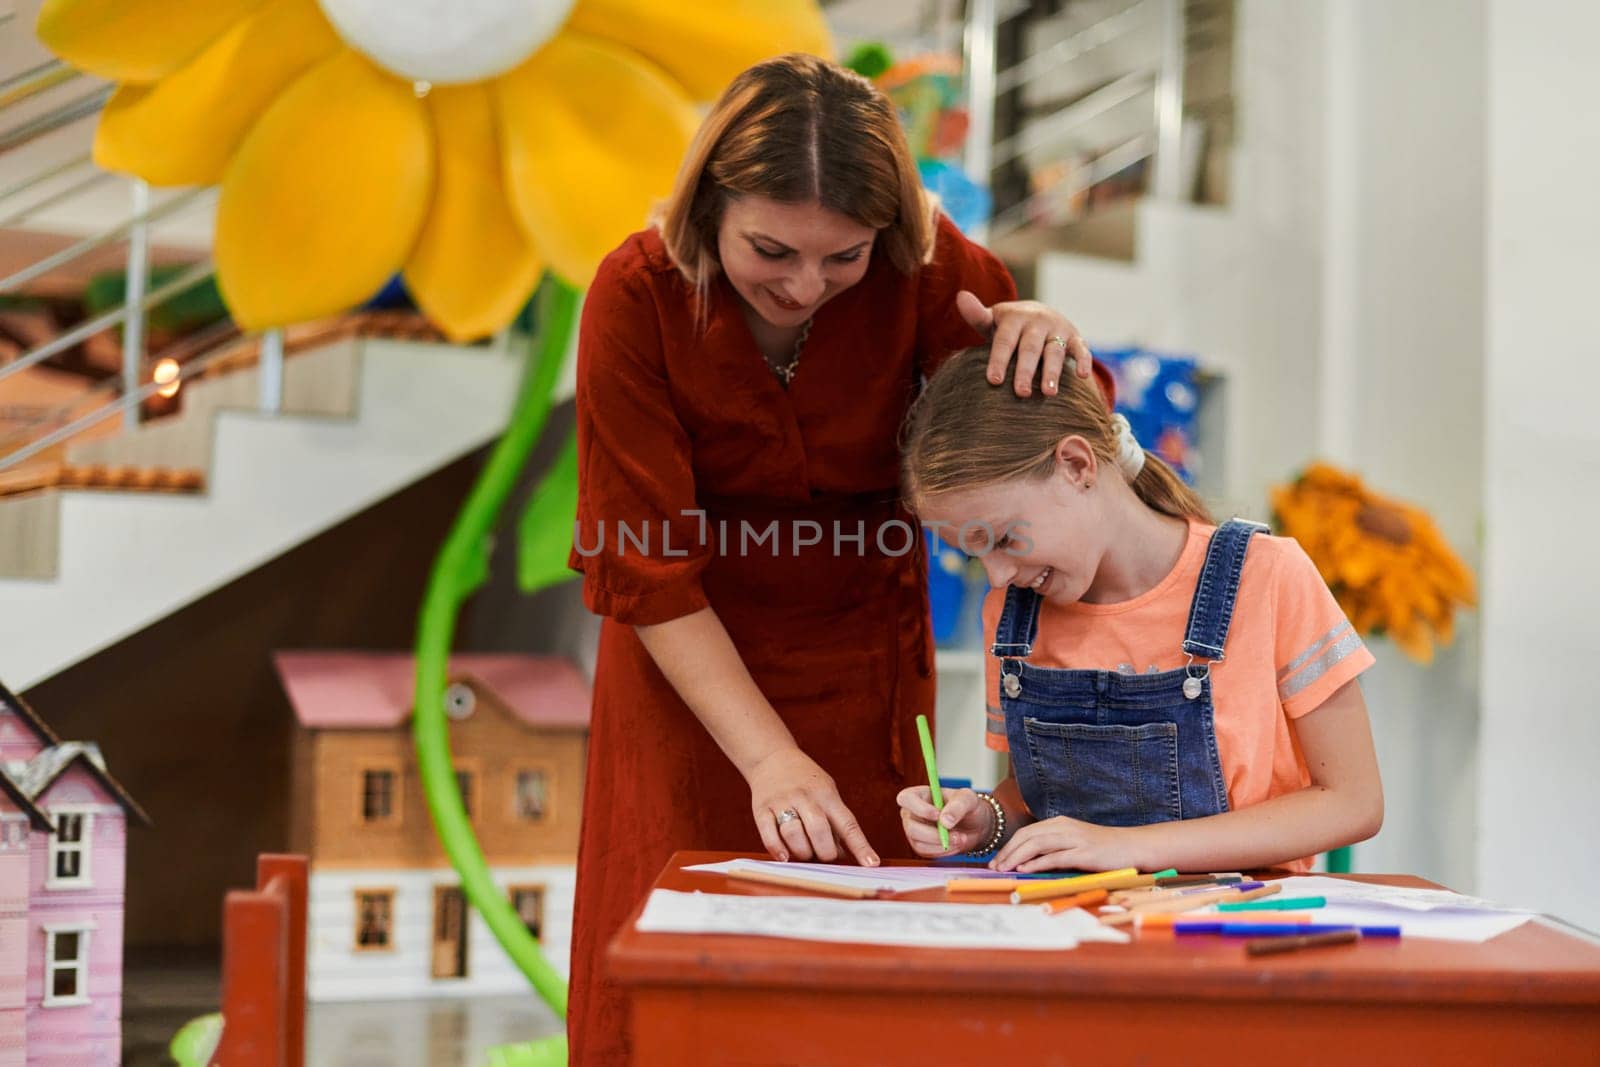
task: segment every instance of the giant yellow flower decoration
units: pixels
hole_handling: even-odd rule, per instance
[[[1475,605],[1475,582],[1470,571],[1448,545],[1428,515],[1415,507],[1373,493],[1355,476],[1321,463],[1308,467],[1295,482],[1274,488],[1271,501],[1280,532],[1296,539],[1307,552],[1359,634],[1386,634],[1410,657],[1422,663],[1431,663],[1435,645],[1452,641],[1455,609]]]
[[[74,66],[119,83],[98,124],[94,153],[99,165],[164,185],[222,184],[214,242],[219,285],[237,321],[250,329],[330,315],[365,301],[399,270],[423,310],[452,338],[480,337],[511,321],[546,266],[574,285],[587,285],[600,258],[645,221],[651,203],[666,193],[699,117],[694,103],[714,97],[739,70],[785,51],[830,52],[825,25],[813,0],[46,0],[36,24],[41,41]]]

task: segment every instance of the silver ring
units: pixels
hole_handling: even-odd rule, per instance
[[[777,826],[781,826],[800,817],[798,812],[793,809],[785,809],[777,815],[776,820]]]
[[[1048,338],[1046,345],[1058,344],[1065,348],[1067,347],[1068,343],[1065,337],[1059,335],[1055,335]]]

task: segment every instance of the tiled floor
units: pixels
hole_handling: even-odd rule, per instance
[[[491,1046],[530,1041],[562,1033],[562,1023],[530,992],[528,996],[320,1004],[309,1005],[307,1016],[307,1064],[317,1067],[484,1067]],[[124,1067],[164,1067],[170,1062],[164,1050],[174,1034],[188,1020],[215,1010],[218,1002],[218,964],[212,953],[131,951],[125,967],[124,1014]]]

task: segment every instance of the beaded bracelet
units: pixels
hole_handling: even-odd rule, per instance
[[[995,830],[988,842],[980,848],[975,848],[967,852],[967,856],[976,858],[988,855],[994,852],[1004,839],[1007,820],[1003,808],[993,795],[987,792],[977,791],[976,795],[988,803],[996,815],[996,823]]]

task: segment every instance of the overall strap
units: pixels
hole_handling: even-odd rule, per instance
[[[1025,658],[1031,654],[1041,599],[1032,589],[1014,586],[1010,586],[1007,591],[1003,609],[999,621],[991,654],[1002,659]]]
[[[1224,650],[1246,554],[1251,537],[1269,530],[1264,524],[1235,518],[1219,526],[1213,534],[1191,605],[1183,650],[1190,655],[1221,663],[1224,657]]]

